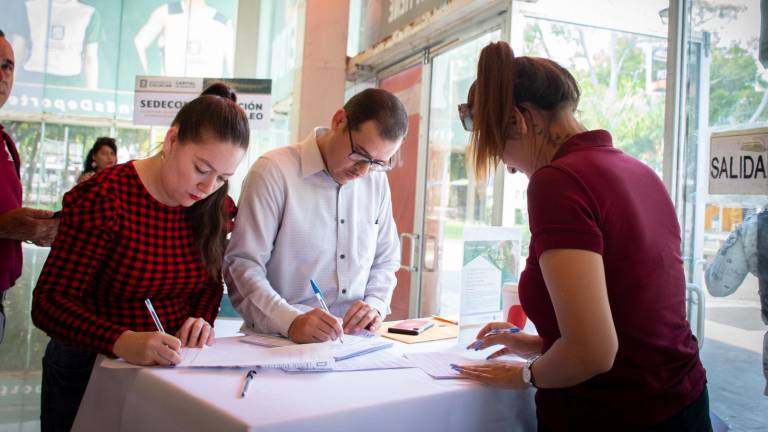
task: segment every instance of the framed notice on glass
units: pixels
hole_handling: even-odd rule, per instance
[[[472,342],[480,329],[488,322],[504,320],[502,313],[502,283],[517,282],[521,251],[521,234],[518,228],[492,227],[465,227],[464,232],[463,263],[461,281],[459,329],[459,344]]]

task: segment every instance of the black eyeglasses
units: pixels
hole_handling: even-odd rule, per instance
[[[471,132],[474,126],[473,121],[473,111],[471,105],[466,103],[458,104],[458,108],[460,120],[465,131]]]
[[[357,149],[358,147],[355,143],[352,137],[350,124],[347,118],[347,126],[351,150],[348,156],[348,158],[357,164],[365,163],[369,164],[369,170],[376,172],[386,172],[392,170],[392,157],[387,161],[378,160],[370,158],[369,156],[361,152]]]

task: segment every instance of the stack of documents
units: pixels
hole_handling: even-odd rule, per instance
[[[334,359],[329,343],[323,343],[287,346],[269,349],[241,344],[242,337],[216,338],[214,345],[201,348],[182,348],[182,355],[183,361],[176,367],[249,367],[256,366],[270,368],[293,368],[309,370],[329,370],[333,368]]]
[[[337,361],[341,361],[389,348],[393,346],[393,342],[382,338],[373,333],[365,331],[358,335],[344,335],[344,344],[337,340],[330,344],[334,359]],[[279,335],[265,334],[251,334],[241,339],[241,341],[250,344],[266,347],[275,347],[298,346],[290,340]]]
[[[285,346],[276,348],[266,348],[240,343],[241,337],[216,338],[212,346],[205,346],[201,348],[182,348],[181,352],[182,360],[176,367],[198,368],[227,367],[249,368],[253,367],[276,368],[288,368],[296,370],[333,370],[334,362],[333,352],[330,343],[323,343]],[[138,367],[130,364],[121,359],[106,359],[101,363],[101,367],[113,368]]]
[[[357,335],[344,335],[344,344],[337,340],[330,344],[332,355],[335,361],[332,370],[337,371],[351,371],[407,368],[414,367],[412,363],[401,356],[390,353],[387,349],[393,346],[393,342],[382,338],[371,332],[364,332]],[[246,343],[274,349],[290,346],[301,346],[295,344],[281,335],[263,334],[250,334],[240,340]],[[306,371],[309,370],[291,367],[283,368],[287,372]]]
[[[470,364],[475,365],[492,363],[502,361],[524,361],[525,359],[512,355],[503,356],[493,360],[486,360],[485,357],[497,348],[487,349],[482,351],[460,350],[450,350],[435,352],[415,352],[406,354],[407,359],[411,361],[415,367],[419,368],[432,377],[436,379],[454,379],[467,378],[450,367],[451,364],[465,365]]]

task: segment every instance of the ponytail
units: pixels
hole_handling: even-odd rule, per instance
[[[522,104],[527,104],[543,111],[550,112],[565,108],[575,110],[580,98],[580,92],[577,82],[570,72],[552,60],[535,57],[516,57],[508,44],[502,41],[490,44],[483,48],[478,62],[477,79],[472,85],[468,97],[468,103],[473,114],[473,128],[470,139],[469,158],[469,167],[475,167],[475,178],[484,178],[501,160],[507,142],[512,135],[515,125],[515,110],[525,111]]]

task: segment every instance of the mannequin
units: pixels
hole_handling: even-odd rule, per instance
[[[146,51],[156,39],[163,53],[163,64],[159,73],[166,76],[210,77],[214,78],[231,76],[234,64],[233,45],[234,40],[231,20],[206,4],[204,0],[183,0],[179,2],[170,2],[155,9],[135,36],[134,43],[141,63],[146,73],[157,73],[156,68],[148,62]]]

